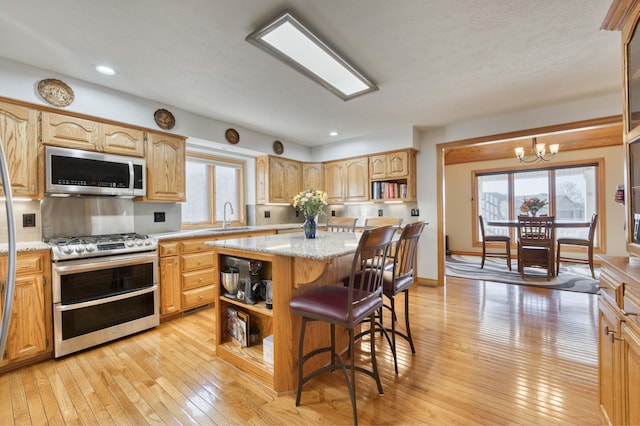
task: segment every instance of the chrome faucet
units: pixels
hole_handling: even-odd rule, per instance
[[[230,214],[234,214],[233,207],[231,203],[226,201],[223,207],[223,229],[226,229],[228,226],[228,221],[226,211],[228,210],[226,209],[227,205],[228,205],[230,209]]]

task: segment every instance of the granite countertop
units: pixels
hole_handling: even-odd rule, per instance
[[[225,248],[230,248],[239,250],[277,255],[321,260],[325,260],[355,253],[362,233],[358,232],[353,233],[345,232],[328,232],[318,231],[315,239],[307,239],[302,232],[242,238],[236,238],[205,242],[206,245]]]
[[[49,250],[51,246],[41,241],[32,241],[28,242],[16,242],[16,248],[18,252],[32,251],[43,250]],[[8,253],[8,243],[0,243],[0,254]]]
[[[291,223],[287,224],[264,225],[256,226],[232,226],[225,229],[219,228],[193,229],[154,234],[149,235],[160,240],[178,238],[201,237],[232,234],[242,232],[273,230],[285,230],[301,228],[303,223]]]

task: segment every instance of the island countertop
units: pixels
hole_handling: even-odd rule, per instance
[[[318,231],[315,239],[307,239],[302,232],[240,238],[236,238],[205,242],[206,245],[218,247],[235,249],[245,251],[292,257],[321,260],[326,260],[355,253],[362,232],[328,232]]]

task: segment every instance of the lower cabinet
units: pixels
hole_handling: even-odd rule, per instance
[[[165,319],[187,310],[208,304],[215,301],[213,281],[215,270],[213,266],[213,253],[212,249],[203,244],[207,240],[194,239],[174,241],[159,244],[160,292],[160,311],[161,319]]]
[[[599,315],[599,388],[600,406],[604,423],[611,425],[640,425],[640,262],[625,257],[607,256],[599,256],[603,266],[600,274]]]
[[[625,387],[626,403],[625,411],[626,419],[625,423],[631,425],[640,425],[640,332],[636,329],[630,327],[625,322],[621,326],[621,335],[623,343],[623,356],[622,363],[625,368],[623,375],[626,379]]]
[[[53,330],[52,321],[52,298],[50,272],[50,257],[48,249],[42,251],[24,252],[18,253],[16,267],[16,282],[8,337],[5,351],[0,362],[0,371],[4,371],[19,367],[40,359],[45,359],[52,356],[53,346],[52,334]],[[0,276],[1,280],[0,303],[0,309],[4,309],[4,298],[6,287],[8,260],[7,256],[0,256]]]
[[[275,234],[273,230],[258,230],[249,232],[245,230],[237,233],[226,233],[218,235],[162,241],[158,244],[159,262],[159,278],[160,314],[161,320],[169,319],[191,309],[214,303],[216,299],[215,285],[218,273],[214,260],[214,248],[204,243],[208,241],[230,238],[239,238],[257,235]]]

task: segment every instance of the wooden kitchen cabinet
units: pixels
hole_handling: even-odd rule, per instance
[[[261,156],[256,159],[256,198],[258,204],[273,203],[291,203],[294,196],[304,189],[302,186],[302,164],[297,161],[279,157],[267,156]]]
[[[401,150],[378,154],[369,157],[369,176],[371,187],[371,199],[384,201],[391,200],[416,201],[416,154],[414,150],[410,149]]]
[[[631,425],[640,424],[640,258],[611,256],[598,256],[602,264],[600,279],[599,308],[599,389],[601,413],[605,424],[616,425]]]
[[[41,139],[43,144],[69,148],[93,151],[97,151],[99,136],[99,129],[100,123],[92,120],[80,118],[52,112],[44,111],[42,114],[42,131]]]
[[[599,305],[599,371],[600,379],[599,384],[600,406],[601,412],[607,424],[621,424],[622,407],[621,388],[621,384],[620,379],[622,375],[620,362],[621,358],[621,343],[614,338],[620,334],[620,318],[616,315],[615,310],[605,300],[600,300]]]
[[[357,157],[343,160],[324,163],[324,181],[327,194],[327,199],[328,203],[337,203],[357,201],[369,201],[368,157]]]
[[[50,358],[53,352],[52,299],[50,272],[50,255],[48,250],[25,252],[18,253],[16,267],[16,281],[10,326],[5,352],[0,363],[0,371],[5,371],[23,366],[44,359]],[[0,259],[0,272],[1,282],[0,301],[0,309],[3,309],[4,296],[8,264],[8,257],[4,254]]]
[[[108,153],[139,157],[145,157],[145,133],[141,130],[103,123],[101,127],[99,145],[99,150]]]
[[[631,425],[640,425],[640,329],[629,327],[627,323],[621,324],[621,336],[623,344],[622,360],[622,364],[625,368],[623,375],[626,379],[624,394],[625,398],[624,401],[626,405],[624,408],[625,418],[625,423]]]
[[[185,138],[179,136],[155,133],[148,133],[146,147],[147,187],[147,195],[140,198],[145,201],[182,202],[186,200],[185,181]]]
[[[160,275],[159,276],[159,284],[160,314],[161,318],[180,313],[182,311],[181,298],[181,294],[179,244],[178,242],[171,242],[167,243],[160,243],[158,246]]]
[[[181,268],[181,283],[182,309],[186,310],[210,303],[215,301],[214,286],[214,277],[217,273],[214,264],[214,254],[212,248],[204,245],[204,242],[209,240],[196,239],[180,242],[182,255],[180,260]]]
[[[302,186],[301,190],[308,189],[318,189],[324,191],[324,171],[322,163],[302,163]]]
[[[10,103],[0,102],[0,141],[2,141],[12,188],[12,195],[17,197],[40,198],[39,193],[38,179],[40,167],[34,167],[38,160],[38,110]],[[0,185],[0,194],[2,194],[2,189]]]
[[[203,306],[215,302],[216,297],[215,288],[218,274],[214,259],[214,248],[204,244],[208,241],[230,238],[240,238],[261,235],[276,234],[275,230],[242,230],[240,231],[215,235],[167,240],[159,242],[158,246],[159,264],[159,279],[160,313],[162,321],[170,319],[185,311]]]
[[[144,132],[141,130],[112,124],[104,123],[90,119],[43,111],[42,116],[42,143],[48,145],[114,154],[144,157]]]

